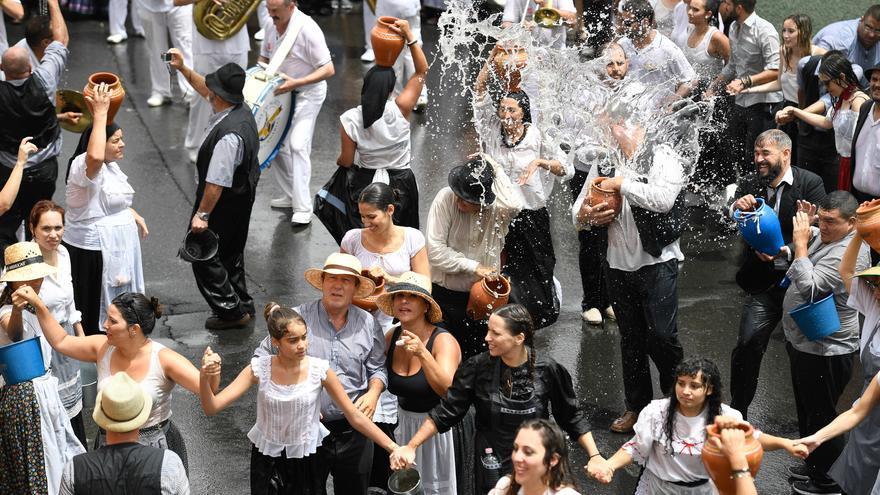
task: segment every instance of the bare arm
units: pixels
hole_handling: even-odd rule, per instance
[[[730,56],[730,46],[729,39],[720,31],[716,31],[710,40],[709,51],[710,55],[723,60],[726,65],[729,62]]]
[[[61,43],[67,47],[69,43],[69,33],[57,0],[48,0],[47,4],[49,13],[52,35],[52,39]],[[7,4],[12,2],[3,2]],[[17,5],[21,8],[20,4]]]
[[[423,247],[410,259],[411,267],[411,271],[424,275],[430,279],[431,275],[430,270],[430,266],[427,254],[427,248]]]
[[[859,399],[850,409],[839,415],[830,423],[815,433],[798,441],[806,446],[811,452],[816,448],[829,439],[834,438],[853,429],[870,413],[880,400],[880,386],[876,375],[871,381],[864,393]]]
[[[203,409],[206,415],[212,416],[225,409],[246,393],[253,384],[257,381],[252,369],[251,365],[247,365],[239,374],[227,387],[215,395],[211,382],[215,377],[204,372],[200,373],[199,386],[198,392]]]
[[[185,65],[182,54],[177,48],[173,48],[167,51],[173,57],[170,63],[171,67],[180,72],[195,91],[205,99],[209,97],[210,91],[206,85],[204,76],[196,72],[191,68]]]
[[[831,119],[823,115],[819,115],[800,109],[794,107],[790,107],[793,115],[807,123],[813,126],[825,129],[831,129],[833,126]]]
[[[199,205],[198,211],[207,213],[211,213],[215,207],[221,196],[224,188],[221,186],[209,182],[206,183],[204,193]]]
[[[293,78],[283,73],[278,73],[286,81],[276,88],[275,93],[277,95],[292,91],[297,88],[307,85],[316,83],[331,78],[335,73],[335,69],[332,61],[319,67],[307,75],[301,78]]]
[[[854,235],[849,244],[841,260],[839,267],[839,273],[846,289],[847,293],[851,293],[851,285],[854,279],[856,264],[863,240],[858,231],[855,231]]]
[[[44,336],[55,350],[76,360],[88,362],[97,362],[100,350],[108,342],[105,335],[95,335],[83,337],[70,336],[56,320],[48,308],[31,287],[21,287],[13,295],[13,305],[19,305],[30,304],[35,308],[37,317]]]
[[[164,348],[159,353],[159,360],[165,374],[177,384],[192,392],[193,394],[200,395],[200,375],[199,371],[191,362],[181,355],[169,348]],[[220,374],[211,375],[209,382],[212,390],[216,391],[219,387]]]
[[[20,188],[21,180],[23,176],[23,168],[30,154],[37,151],[37,147],[32,143],[30,143],[31,137],[25,137],[21,142],[19,149],[16,163],[8,179],[0,192],[0,215],[6,213],[12,206],[16,198]]]
[[[422,341],[415,334],[403,329],[402,334],[403,347],[409,352],[413,353],[419,360],[428,382],[433,391],[441,397],[445,397],[448,389],[451,385],[456,371],[461,361],[461,354],[459,346],[451,334],[442,334],[437,336],[434,341],[433,350],[429,352]]]
[[[420,43],[418,43],[407,22],[403,20],[398,20],[391,28],[403,36],[407,40],[415,67],[415,72],[411,77],[402,91],[395,100],[395,102],[405,118],[408,118],[416,104],[424,86],[426,79],[428,68],[428,64]]]
[[[105,160],[105,151],[108,138],[106,134],[106,129],[110,99],[110,90],[104,82],[94,88],[93,96],[85,96],[85,99],[93,115],[93,129],[87,147],[85,159],[87,177],[91,180],[95,178],[104,164]]]
[[[9,1],[5,1],[0,4],[2,7],[2,11],[14,21],[21,21],[24,16],[24,9],[22,4],[17,2]]]
[[[328,369],[326,377],[322,383],[325,390],[334,402],[339,406],[346,418],[353,427],[390,453],[399,446],[393,441],[372,422],[367,416],[357,409],[346,394],[333,369]]]
[[[350,138],[342,126],[340,126],[340,141],[341,147],[339,155],[336,162],[338,166],[349,168],[353,165],[357,147],[357,143]]]

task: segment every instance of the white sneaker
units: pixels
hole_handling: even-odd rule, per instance
[[[284,196],[284,197],[275,198],[270,201],[270,207],[273,208],[283,209],[292,207],[292,200],[288,197]]]
[[[263,41],[265,35],[265,31],[264,29],[260,29],[253,35],[254,40],[259,41]]]
[[[311,220],[312,212],[310,211],[300,211],[294,213],[291,218],[291,224],[294,226],[304,226],[310,224]]]
[[[375,62],[375,55],[373,50],[372,49],[368,49],[361,55],[360,60],[364,63],[371,63]]]
[[[126,35],[118,34],[111,34],[113,35],[109,35],[106,39],[107,43],[112,44],[119,44],[127,40],[127,36]]]
[[[167,99],[161,95],[153,94],[148,99],[146,104],[150,107],[159,107],[167,103],[170,103],[170,99]]]
[[[605,314],[609,319],[616,320],[616,316],[612,307],[608,306],[605,310]]]
[[[582,313],[582,319],[586,321],[592,325],[600,325],[603,320],[601,312],[596,308],[590,308]]]

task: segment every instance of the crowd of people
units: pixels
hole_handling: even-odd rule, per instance
[[[636,494],[711,494],[717,491],[700,454],[710,444],[728,457],[737,494],[757,493],[744,452],[744,425],[757,390],[762,359],[775,327],[783,326],[800,439],[782,438],[755,426],[754,438],[766,450],[784,450],[799,461],[788,468],[796,494],[880,493],[880,438],[875,434],[880,388],[880,257],[856,231],[857,212],[880,194],[880,5],[869,6],[860,18],[831,23],[814,34],[810,16],[797,12],[775,27],[757,14],[756,0],[640,0],[559,2],[555,26],[537,24],[545,0],[508,0],[499,27],[532,31],[531,42],[542,50],[578,50],[597,59],[598,83],[615,98],[634,99],[651,118],[663,119],[681,102],[705,102],[724,145],[702,129],[697,163],[643,120],[597,104],[600,125],[577,148],[562,147],[545,133],[547,115],[532,105],[542,90],[524,75],[520,88],[496,61],[511,52],[495,45],[474,81],[467,81],[479,144],[429,203],[424,231],[420,230],[421,203],[408,117],[428,105],[419,2],[382,0],[363,9],[367,29],[378,15],[397,18],[388,28],[406,44],[393,66],[375,64],[364,76],[359,105],[339,115],[340,150],[335,174],[313,199],[310,186],[312,137],[335,69],[321,26],[292,0],[260,1],[259,61],[279,68],[278,94],[297,92],[290,131],[271,164],[282,195],[270,207],[290,211],[293,227],[311,224],[313,210],[340,247],[302,275],[317,294],[311,301],[268,302],[261,313],[268,331],[248,365],[223,387],[223,357],[207,347],[198,365],[150,337],[163,313],[158,299],[147,297],[140,242],[149,234],[146,220],[132,208],[135,191],[120,165],[125,149],[123,129],[113,122],[113,87],[100,82],[84,96],[91,118],[67,164],[64,207],[54,202],[63,123],[77,124],[84,115],[55,108],[55,94],[67,64],[69,36],[60,0],[46,0],[45,12],[10,0],[0,3],[7,16],[25,19],[26,38],[8,48],[3,28],[0,92],[0,246],[5,249],[0,314],[0,347],[38,337],[43,374],[17,383],[0,382],[0,494],[189,493],[187,441],[171,419],[171,396],[176,384],[198,397],[206,416],[218,415],[256,385],[256,422],[248,433],[252,494],[322,494],[331,475],[336,494],[387,493],[391,473],[416,468],[425,494],[577,495],[568,443],[584,448],[589,479],[606,484],[627,464],[641,465]],[[245,251],[260,173],[260,131],[243,94],[249,38],[246,28],[219,42],[202,35],[191,14],[193,0],[134,0],[131,26],[149,45],[150,107],[171,104],[175,79],[190,110],[185,144],[198,183],[186,240],[200,248],[191,261],[196,284],[211,311],[204,328],[228,331],[250,325],[258,307],[246,286]],[[725,216],[769,207],[778,217],[784,246],[770,254],[744,243],[735,280],[745,295],[729,376],[730,404],[724,403],[725,380],[714,361],[687,353],[678,336],[678,275],[685,258],[680,240],[694,183],[706,184],[724,199]],[[594,326],[614,318],[620,331],[624,408],[610,425],[595,425],[584,410],[568,370],[534,344],[536,332],[558,320],[563,302],[550,226],[551,194],[568,185],[571,219],[578,232],[583,321]],[[831,295],[840,328],[817,338],[790,316],[796,308]],[[99,391],[92,415],[99,434],[87,441],[80,362],[95,364]],[[109,44],[125,43],[126,1],[111,0]],[[615,452],[600,452],[591,432],[598,426],[631,437]],[[471,288],[482,283],[509,287],[509,300],[474,303]],[[837,404],[854,373],[862,382],[862,398],[839,416]],[[366,40],[364,64],[383,55]],[[651,361],[658,370],[660,399],[656,399]],[[722,433],[709,439],[710,424]]]

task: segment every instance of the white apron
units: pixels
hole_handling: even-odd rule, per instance
[[[142,266],[142,257],[137,225],[130,210],[127,209],[103,218],[96,223],[101,249],[103,265],[102,278],[102,297],[99,323],[106,320],[107,310],[112,300],[117,296],[126,292],[134,292],[143,293],[145,288]]]

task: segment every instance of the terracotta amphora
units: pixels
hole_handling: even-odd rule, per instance
[[[526,66],[528,56],[526,51],[523,47],[514,45],[503,45],[500,43],[496,45],[496,54],[494,58],[494,69],[497,76],[506,86],[508,92],[519,92],[522,77],[521,70]]]
[[[469,318],[476,321],[485,320],[493,310],[507,304],[511,288],[509,280],[503,276],[500,276],[496,279],[491,280],[484,278],[474,283],[470,291],[467,309],[467,314]]]
[[[589,197],[590,205],[595,206],[604,202],[608,204],[608,208],[612,210],[616,213],[619,213],[621,206],[621,197],[619,192],[603,188],[599,185],[608,177],[602,177],[601,176],[593,179],[590,186]]]
[[[111,91],[110,98],[110,104],[107,117],[107,125],[113,123],[115,117],[125,97],[125,91],[118,76],[109,72],[97,72],[89,76],[88,83],[84,89],[83,95],[87,97],[94,97],[94,87],[101,83],[106,83],[109,87]]]
[[[390,16],[382,16],[377,19],[377,23],[371,31],[371,42],[375,57],[375,61],[376,65],[386,67],[392,67],[400,54],[406,42],[404,38],[389,27],[394,24],[398,19]]]
[[[880,199],[875,199],[858,208],[856,212],[856,228],[862,239],[868,243],[874,251],[880,252]]]
[[[731,476],[731,467],[727,457],[710,442],[708,438],[715,437],[720,438],[720,433],[716,425],[712,424],[707,427],[707,437],[702,449],[702,460],[707,471],[721,495],[736,495],[735,481]],[[759,442],[754,436],[754,430],[751,425],[744,423],[737,426],[745,432],[745,440],[744,451],[752,477],[755,477],[759,469],[763,455],[763,449]]]

